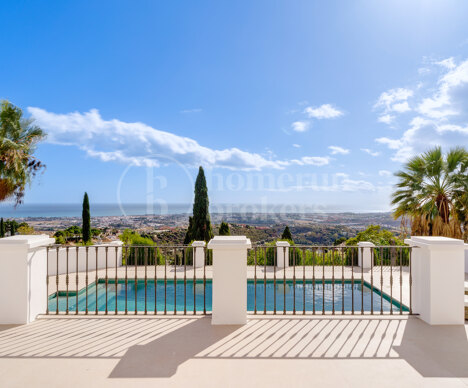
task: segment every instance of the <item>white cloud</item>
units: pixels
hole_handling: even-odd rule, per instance
[[[306,108],[304,111],[310,118],[323,119],[327,119],[336,118],[342,116],[344,113],[330,104],[324,104],[318,107],[313,107],[311,106]]]
[[[296,148],[301,148],[301,145],[297,144],[293,144],[292,146]]]
[[[416,113],[411,119],[407,128],[399,138],[380,137],[375,140],[380,144],[386,145],[390,149],[395,151],[392,160],[400,162],[404,162],[413,156],[436,146],[441,146],[445,149],[463,144],[468,144],[468,59],[456,65],[452,58],[436,63],[444,68],[444,72],[436,81],[435,87],[428,84],[427,89],[419,91],[420,96],[417,104]]]
[[[116,119],[104,120],[96,109],[83,113],[76,112],[64,114],[55,114],[39,108],[29,107],[28,110],[37,123],[47,134],[47,143],[75,146],[86,152],[90,156],[106,161],[113,161],[140,166],[155,166],[171,161],[190,166],[202,165],[208,167],[217,167],[242,170],[259,170],[265,168],[281,169],[293,165],[309,165],[322,166],[329,163],[330,157],[307,156],[297,160],[277,160],[267,159],[259,154],[245,151],[235,148],[217,150],[202,146],[195,140],[168,132],[155,129],[143,123],[127,123]]]
[[[294,131],[299,132],[304,132],[308,130],[310,126],[310,123],[307,121],[295,121],[297,122],[293,122],[291,126]]]
[[[394,120],[395,116],[388,114],[386,114],[378,117],[378,121],[387,124],[392,124],[390,123]]]
[[[385,177],[389,177],[393,175],[392,172],[391,172],[387,170],[381,170],[378,172],[379,176]]]
[[[380,152],[376,151],[372,151],[371,149],[365,148],[361,148],[361,152],[362,151],[374,157],[379,156],[380,154]]]
[[[338,146],[331,146],[327,147],[331,150],[331,154],[334,155],[338,154],[342,154],[344,155],[349,154],[350,150],[348,149],[343,148]]]
[[[448,69],[452,69],[456,67],[456,65],[453,57],[449,57],[451,58],[447,58],[441,61],[435,62],[434,63],[440,66],[444,67]]]
[[[374,106],[374,109],[379,109],[381,112],[378,118],[378,121],[389,125],[395,120],[395,116],[390,113],[402,113],[410,111],[411,109],[407,101],[414,93],[412,90],[404,88],[395,88],[382,93],[377,101]]]

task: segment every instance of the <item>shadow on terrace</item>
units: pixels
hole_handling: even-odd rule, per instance
[[[190,359],[208,360],[213,359],[323,359],[357,360],[362,359],[403,359],[424,377],[468,377],[468,346],[466,326],[430,326],[415,317],[386,317],[382,318],[352,317],[322,317],[318,318],[274,317],[252,317],[246,326],[212,326],[210,317],[163,317],[156,319],[139,317],[125,318],[121,317],[109,318],[102,317],[56,318],[40,319],[32,324],[23,326],[0,326],[0,358],[107,358],[119,360],[108,377],[115,378],[127,378],[169,377],[175,374],[179,365]]]

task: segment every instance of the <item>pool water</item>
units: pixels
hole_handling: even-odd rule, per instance
[[[342,311],[344,300],[344,310],[360,312],[362,303],[364,311],[371,311],[372,305],[375,312],[380,312],[381,306],[384,312],[392,311],[400,312],[400,304],[395,300],[391,301],[390,297],[376,289],[372,290],[370,284],[356,280],[352,283],[347,281],[343,282],[335,280],[334,285],[330,280],[324,282],[316,280],[315,285],[310,281],[296,280],[295,287],[292,280],[287,280],[285,284],[281,281],[277,281],[276,288],[273,280],[267,280],[266,287],[262,279],[258,279],[256,285],[252,279],[247,281],[247,311],[255,311],[255,293],[257,302],[256,307],[258,312],[264,311],[265,297],[266,293],[266,312],[273,311],[276,293],[276,310],[281,312],[285,303],[287,311],[293,311],[295,299],[295,311],[303,311],[305,298],[305,311],[312,311],[332,311],[334,306],[336,312]],[[117,303],[117,311],[125,311],[126,302],[128,311],[135,311],[135,301],[138,311],[145,311],[145,299],[147,312],[153,313],[155,309],[155,299],[157,312],[174,312],[174,304],[178,312],[184,312],[184,303],[188,312],[194,312],[194,305],[197,312],[203,312],[205,304],[206,311],[212,311],[212,280],[206,280],[206,297],[204,293],[203,280],[197,280],[195,284],[195,300],[194,296],[194,283],[192,279],[187,280],[185,287],[183,280],[178,280],[174,288],[174,280],[167,280],[165,288],[164,280],[158,280],[156,287],[153,279],[147,281],[146,297],[145,292],[144,280],[139,280],[135,287],[135,280],[128,280],[127,291],[127,299],[125,295],[125,282],[119,279],[116,285],[113,279],[108,281],[107,294],[105,282],[101,280],[88,286],[87,293],[85,289],[80,290],[77,297],[75,292],[68,292],[68,311],[75,311],[78,298],[78,311],[85,311],[87,302],[89,312],[96,311],[96,301],[98,311],[105,312],[107,299],[107,311],[114,312]],[[56,311],[58,305],[59,312],[65,312],[67,308],[67,297],[65,292],[59,292],[58,299],[55,293],[49,297],[49,307],[50,313]],[[407,312],[408,308],[402,305],[401,310]]]

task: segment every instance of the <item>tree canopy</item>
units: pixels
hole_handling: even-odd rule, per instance
[[[419,156],[414,157],[405,164],[404,169],[395,174],[399,179],[392,197],[392,204],[396,206],[394,213],[395,218],[402,217],[403,222],[409,221],[411,225],[411,234],[416,235],[437,235],[458,238],[468,238],[468,151],[462,147],[454,148],[444,155],[440,147],[436,147]]]
[[[206,180],[203,168],[200,166],[197,178],[195,184],[194,195],[195,193],[193,208],[193,216],[189,218],[189,226],[184,241],[187,244],[195,240],[208,242],[213,236],[209,211],[209,201]]]
[[[290,231],[289,226],[286,226],[281,236],[282,241],[283,240],[287,240],[291,241],[293,240],[292,235]]]
[[[369,225],[366,230],[359,232],[356,236],[351,238],[346,241],[346,246],[356,246],[360,242],[366,241],[367,242],[371,242],[378,246],[399,245],[404,245],[403,240],[393,234],[392,232],[382,228],[380,225]]]
[[[42,162],[33,156],[37,143],[46,136],[38,126],[34,125],[32,120],[24,118],[22,110],[7,101],[3,101],[0,106],[0,202],[14,197],[16,206],[22,202],[26,185],[29,184],[38,171],[45,167]]]
[[[82,210],[82,235],[83,241],[84,243],[88,243],[91,239],[91,229],[90,216],[89,199],[87,193],[85,192],[84,194]]]
[[[222,236],[229,236],[231,234],[230,231],[229,225],[228,223],[223,221],[224,222],[221,222],[219,229],[219,235]]]

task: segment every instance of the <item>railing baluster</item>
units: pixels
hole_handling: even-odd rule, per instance
[[[256,271],[257,267],[257,248],[255,245],[254,250],[254,314],[257,314],[257,292],[256,288],[257,280],[257,275]]]
[[[147,315],[147,267],[148,251],[148,247],[145,247],[144,250],[144,257],[145,275],[144,281],[145,291],[145,307],[144,314]]]
[[[332,264],[332,314],[335,315],[335,274],[334,262],[335,250],[336,249],[332,248],[332,254],[331,258]]]
[[[66,315],[70,314],[69,313],[69,271],[69,254],[68,256],[69,251],[69,247],[66,247]]]
[[[115,250],[115,280],[114,278],[115,286],[115,314],[118,314],[118,248],[116,245]]]
[[[373,280],[373,276],[374,258],[374,249],[372,246],[370,249],[369,247],[371,254],[371,293],[370,292],[371,300],[371,314],[372,316],[374,312],[373,305],[373,295],[374,291]]]
[[[78,307],[79,300],[78,298],[79,286],[79,282],[78,267],[79,249],[78,245],[76,248],[76,287],[76,314],[80,313],[79,312]]]
[[[87,245],[85,249],[86,251],[86,268],[85,285],[86,295],[85,300],[86,304],[85,309],[85,313],[87,316],[88,312],[88,280],[89,282],[88,273],[88,252],[89,248]]]
[[[154,311],[155,316],[157,313],[157,274],[158,254],[158,249],[156,246],[154,249],[153,247],[154,253],[154,304],[155,302]]]
[[[402,273],[402,260],[400,260],[400,314],[401,316],[403,312],[402,309],[403,302],[402,297],[402,288],[403,284]]]
[[[293,251],[292,255],[293,261],[293,315],[297,314],[296,313],[296,267],[295,263],[296,259],[296,254],[295,247],[292,247]]]
[[[58,302],[59,298],[59,247],[57,247],[56,250],[56,314],[60,313],[59,312]]]
[[[285,316],[286,312],[286,264],[286,247],[283,247],[283,313]]]
[[[176,299],[177,291],[177,275],[176,277],[177,269],[177,252],[175,247],[174,249],[174,314],[178,313],[177,312],[177,297]]]
[[[105,250],[105,315],[109,314],[108,313],[108,248],[106,245]]]
[[[184,314],[185,316],[187,312],[186,303],[187,302],[186,299],[187,294],[186,285],[186,265],[188,250],[188,248],[183,248],[182,251],[184,259]],[[191,252],[194,254],[195,254],[195,252]],[[195,271],[195,268],[194,269]],[[195,285],[194,286],[195,288]]]
[[[139,247],[136,248],[135,257],[135,270],[134,287],[134,291],[135,295],[134,298],[135,300],[134,313],[137,314],[137,305],[138,301],[137,297],[138,291],[138,277],[137,273],[138,269]]]
[[[314,316],[316,313],[316,295],[315,297],[316,291],[316,283],[315,272],[315,268],[317,253],[317,248],[313,248],[311,252],[312,266],[312,286],[313,304],[313,308],[312,312]],[[305,307],[305,293],[304,295],[304,309]]]
[[[394,256],[390,257],[390,315],[393,315],[393,270],[392,259],[393,257]],[[396,249],[396,258],[400,257],[400,262],[401,260],[401,250],[397,248]]]
[[[350,252],[351,258],[351,283],[352,287],[351,290],[352,300],[351,302],[352,306],[351,311],[352,309],[351,314],[354,315],[354,260],[355,256],[354,255],[355,251],[353,248],[349,248],[351,253]]]
[[[363,316],[364,312],[364,280],[363,273],[364,255],[364,251],[362,246],[361,248],[361,289],[361,313]]]
[[[95,250],[95,295],[96,293],[95,302],[96,306],[95,307],[95,313],[97,316],[98,312],[98,248],[96,245]]]
[[[277,250],[275,247],[273,250],[273,260],[274,278],[274,314],[276,314],[276,304],[277,300],[276,295],[276,277],[277,259]]]
[[[381,305],[380,314],[383,315],[383,270],[384,258],[383,253],[384,255],[383,247],[380,247],[380,266],[381,270],[380,287]]]
[[[409,272],[409,314],[412,314],[412,249],[414,248],[410,247],[408,248]],[[400,302],[401,305],[402,301],[402,299]]]
[[[306,283],[305,268],[306,252],[305,248],[302,248],[303,255],[302,259],[303,273],[303,315],[307,314],[306,313],[306,307],[305,303],[306,297],[305,299]],[[314,289],[313,292],[315,291]]]
[[[203,290],[204,288],[203,297],[203,313],[206,314],[206,266],[208,255],[208,250],[206,246],[204,246],[203,249],[204,254],[203,273]]]
[[[192,246],[192,257],[193,275],[193,293],[194,301],[193,314],[196,315],[196,273],[195,260],[196,248],[195,250]],[[200,249],[202,248],[198,248],[196,249]]]
[[[264,254],[264,314],[266,314],[266,301],[267,283],[266,271],[267,265],[267,252],[266,247],[263,248]]]
[[[125,248],[125,315],[129,314],[128,313],[128,299],[127,295],[128,279],[128,260],[129,256],[128,251],[129,247],[127,245]]]
[[[323,300],[322,307],[322,314],[325,314],[325,249],[326,248],[322,247],[322,268],[323,266],[322,275],[322,302]]]
[[[167,255],[167,250],[165,250],[166,253],[164,263],[164,313],[166,316],[167,312]]]
[[[48,245],[46,248],[46,268],[47,266],[46,273],[46,314],[49,315],[49,254],[50,248]]]
[[[344,303],[345,297],[345,287],[344,268],[344,249],[345,248],[341,247],[341,255],[342,273],[342,313],[344,316],[345,312],[345,301]]]

